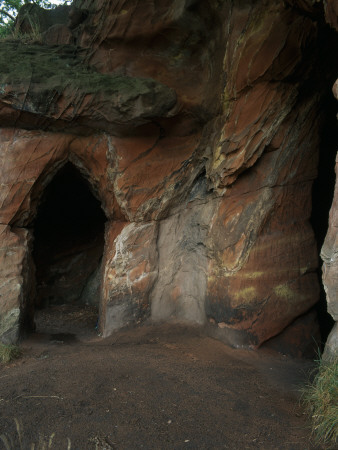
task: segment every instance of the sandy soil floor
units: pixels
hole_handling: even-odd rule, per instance
[[[311,365],[309,361],[293,359],[264,351],[253,352],[231,349],[222,343],[207,336],[202,329],[171,325],[146,326],[117,333],[106,339],[98,337],[95,331],[96,315],[93,311],[57,307],[41,312],[37,320],[37,332],[21,343],[24,357],[0,368],[0,449],[78,449],[294,449],[316,449],[311,442],[308,421],[299,402],[299,387],[307,378]]]

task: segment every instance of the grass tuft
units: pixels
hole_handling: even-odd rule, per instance
[[[20,348],[14,345],[9,345],[1,344],[0,342],[0,363],[8,363],[14,359],[15,359],[21,356],[22,352],[21,352]]]
[[[332,448],[337,448],[338,440],[338,357],[327,362],[322,360],[320,361],[313,381],[306,386],[303,390],[303,399],[306,406],[310,413],[312,420],[312,431],[315,438],[318,443],[322,443],[328,445]]]
[[[16,433],[12,433],[11,435],[5,434],[0,435],[0,445],[3,444],[5,450],[24,450],[28,449],[33,450],[48,450],[53,448],[57,449],[61,448],[67,450],[72,450],[71,440],[67,437],[67,446],[58,444],[53,447],[53,440],[55,436],[55,433],[53,433],[49,436],[44,436],[40,434],[39,435],[38,441],[32,443],[26,438],[21,421],[15,418],[14,418]]]

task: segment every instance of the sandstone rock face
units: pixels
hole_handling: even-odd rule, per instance
[[[328,230],[321,252],[321,257],[323,261],[323,282],[327,300],[328,307],[328,311],[334,319],[335,323],[326,343],[323,357],[327,360],[338,357],[338,327],[337,323],[338,319],[338,246],[338,234],[337,230],[338,226],[338,154],[337,154],[335,167],[336,177],[335,191],[329,217],[329,225]],[[326,21],[338,32],[338,4],[337,0],[327,0],[325,3],[325,13]],[[333,94],[338,101],[338,79],[333,86]]]
[[[7,42],[0,45],[0,80],[3,87],[0,94],[0,101],[5,110],[4,119],[11,120],[6,113],[6,108],[10,105],[14,110],[26,114],[17,116],[19,123],[23,126],[28,126],[34,116],[37,120],[34,127],[42,127],[42,121],[52,123],[56,121],[63,123],[63,130],[66,124],[78,121],[80,126],[112,132],[131,123],[134,127],[148,121],[152,118],[167,114],[177,101],[174,91],[163,85],[151,79],[114,75],[109,76],[85,69],[76,58],[77,49],[71,46],[64,50],[58,48],[53,52],[49,46],[34,45],[29,48],[25,45]],[[73,126],[68,127],[73,130]]]
[[[115,330],[127,325],[131,322],[138,323],[148,317],[150,312],[149,295],[157,277],[157,260],[158,256],[156,247],[157,233],[157,223],[151,223],[142,224],[136,223],[113,223],[108,224],[106,235],[107,250],[104,260],[104,275],[103,282],[104,288],[100,321],[100,327],[103,335],[107,336]]]
[[[320,328],[318,322],[317,313],[315,309],[313,309],[298,318],[287,327],[279,335],[264,343],[262,348],[276,350],[281,353],[295,357],[305,357],[313,360],[314,355],[318,355],[318,344],[321,340]]]
[[[211,323],[228,343],[236,347],[256,347],[280,333],[299,317],[304,316],[318,300],[317,259],[316,243],[309,221],[311,210],[311,187],[316,175],[321,114],[319,106],[323,94],[313,69],[316,64],[317,10],[313,2],[259,1],[255,2],[181,1],[140,2],[76,0],[69,21],[55,24],[44,32],[41,44],[0,43],[0,155],[2,247],[0,294],[1,340],[16,341],[23,323],[32,323],[36,301],[31,235],[44,194],[53,178],[67,163],[71,163],[89,183],[106,216],[105,239],[102,262],[87,279],[81,299],[100,292],[100,330],[104,337],[123,326],[148,320],[178,320],[202,324]],[[307,320],[302,326],[310,337],[314,320]]]
[[[0,329],[1,341],[6,344],[10,344],[17,341],[20,335],[20,329],[21,321],[29,318],[30,311],[29,306],[29,297],[33,294],[30,288],[29,283],[33,276],[30,263],[28,259],[29,251],[28,253],[30,236],[27,230],[17,229],[10,229],[10,227],[1,225],[1,238],[2,242],[0,255],[1,261],[1,292],[0,315]],[[23,312],[27,315],[23,318]]]
[[[158,280],[151,294],[151,311],[153,320],[169,320],[175,316],[183,320],[202,324],[206,321],[205,301],[207,289],[208,246],[207,241],[210,222],[217,207],[217,201],[211,198],[206,197],[206,180],[201,176],[180,210],[161,222],[159,230],[158,243],[159,252],[158,273]]]
[[[308,310],[309,305],[313,305],[318,298],[319,292],[315,271],[317,266],[316,248],[312,229],[308,222],[311,205],[311,183],[307,180],[315,178],[316,159],[307,152],[316,142],[316,116],[313,104],[311,100],[304,108],[304,117],[291,114],[290,121],[285,123],[282,131],[289,135],[293,128],[294,148],[287,139],[279,136],[282,141],[277,144],[271,143],[270,151],[262,156],[251,171],[241,176],[233,186],[224,193],[218,210],[210,229],[212,257],[209,262],[208,290],[206,307],[209,316],[213,318],[227,330],[229,338],[234,345],[239,341],[245,345],[259,343],[278,333],[274,317],[278,309],[278,328],[282,322],[286,327],[290,320],[290,315],[299,316]],[[298,150],[296,160],[294,150],[295,146]],[[303,121],[305,117],[308,121],[306,127]],[[301,126],[296,125],[298,121],[302,122]]]
[[[328,311],[334,319],[336,323],[330,335],[326,344],[324,356],[327,358],[336,357],[338,356],[338,329],[337,325],[338,317],[338,246],[338,166],[338,155],[337,153],[336,166],[336,182],[334,198],[330,212],[328,233],[327,233],[324,244],[321,251],[321,256],[323,260],[323,281],[327,299],[328,307]]]

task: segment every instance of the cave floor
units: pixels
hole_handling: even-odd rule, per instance
[[[10,449],[42,448],[65,449],[230,449],[315,449],[310,437],[309,422],[300,405],[299,386],[307,379],[312,362],[260,351],[252,352],[231,349],[206,335],[201,328],[188,328],[178,325],[148,325],[118,332],[109,338],[103,339],[97,336],[95,330],[95,312],[64,311],[57,307],[59,316],[54,312],[54,327],[47,327],[51,318],[46,311],[38,320],[37,332],[22,342],[23,356],[10,364],[0,366],[0,433],[10,444]]]

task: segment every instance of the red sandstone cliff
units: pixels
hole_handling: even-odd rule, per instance
[[[30,261],[32,225],[44,190],[52,178],[67,161],[75,165],[89,182],[107,217],[100,295],[100,328],[104,336],[127,324],[141,322],[150,317],[154,320],[181,320],[201,324],[212,323],[220,336],[232,345],[256,347],[285,330],[295,319],[305,317],[318,300],[319,286],[317,277],[318,259],[315,238],[310,224],[312,183],[317,173],[319,136],[322,119],[321,98],[328,87],[316,68],[319,56],[317,41],[323,15],[315,1],[168,1],[76,0],[68,24],[57,24],[45,31],[40,43],[0,42],[1,191],[0,328],[3,341],[16,341],[24,318],[32,319],[34,307],[34,280]],[[307,333],[318,333],[311,313]]]

